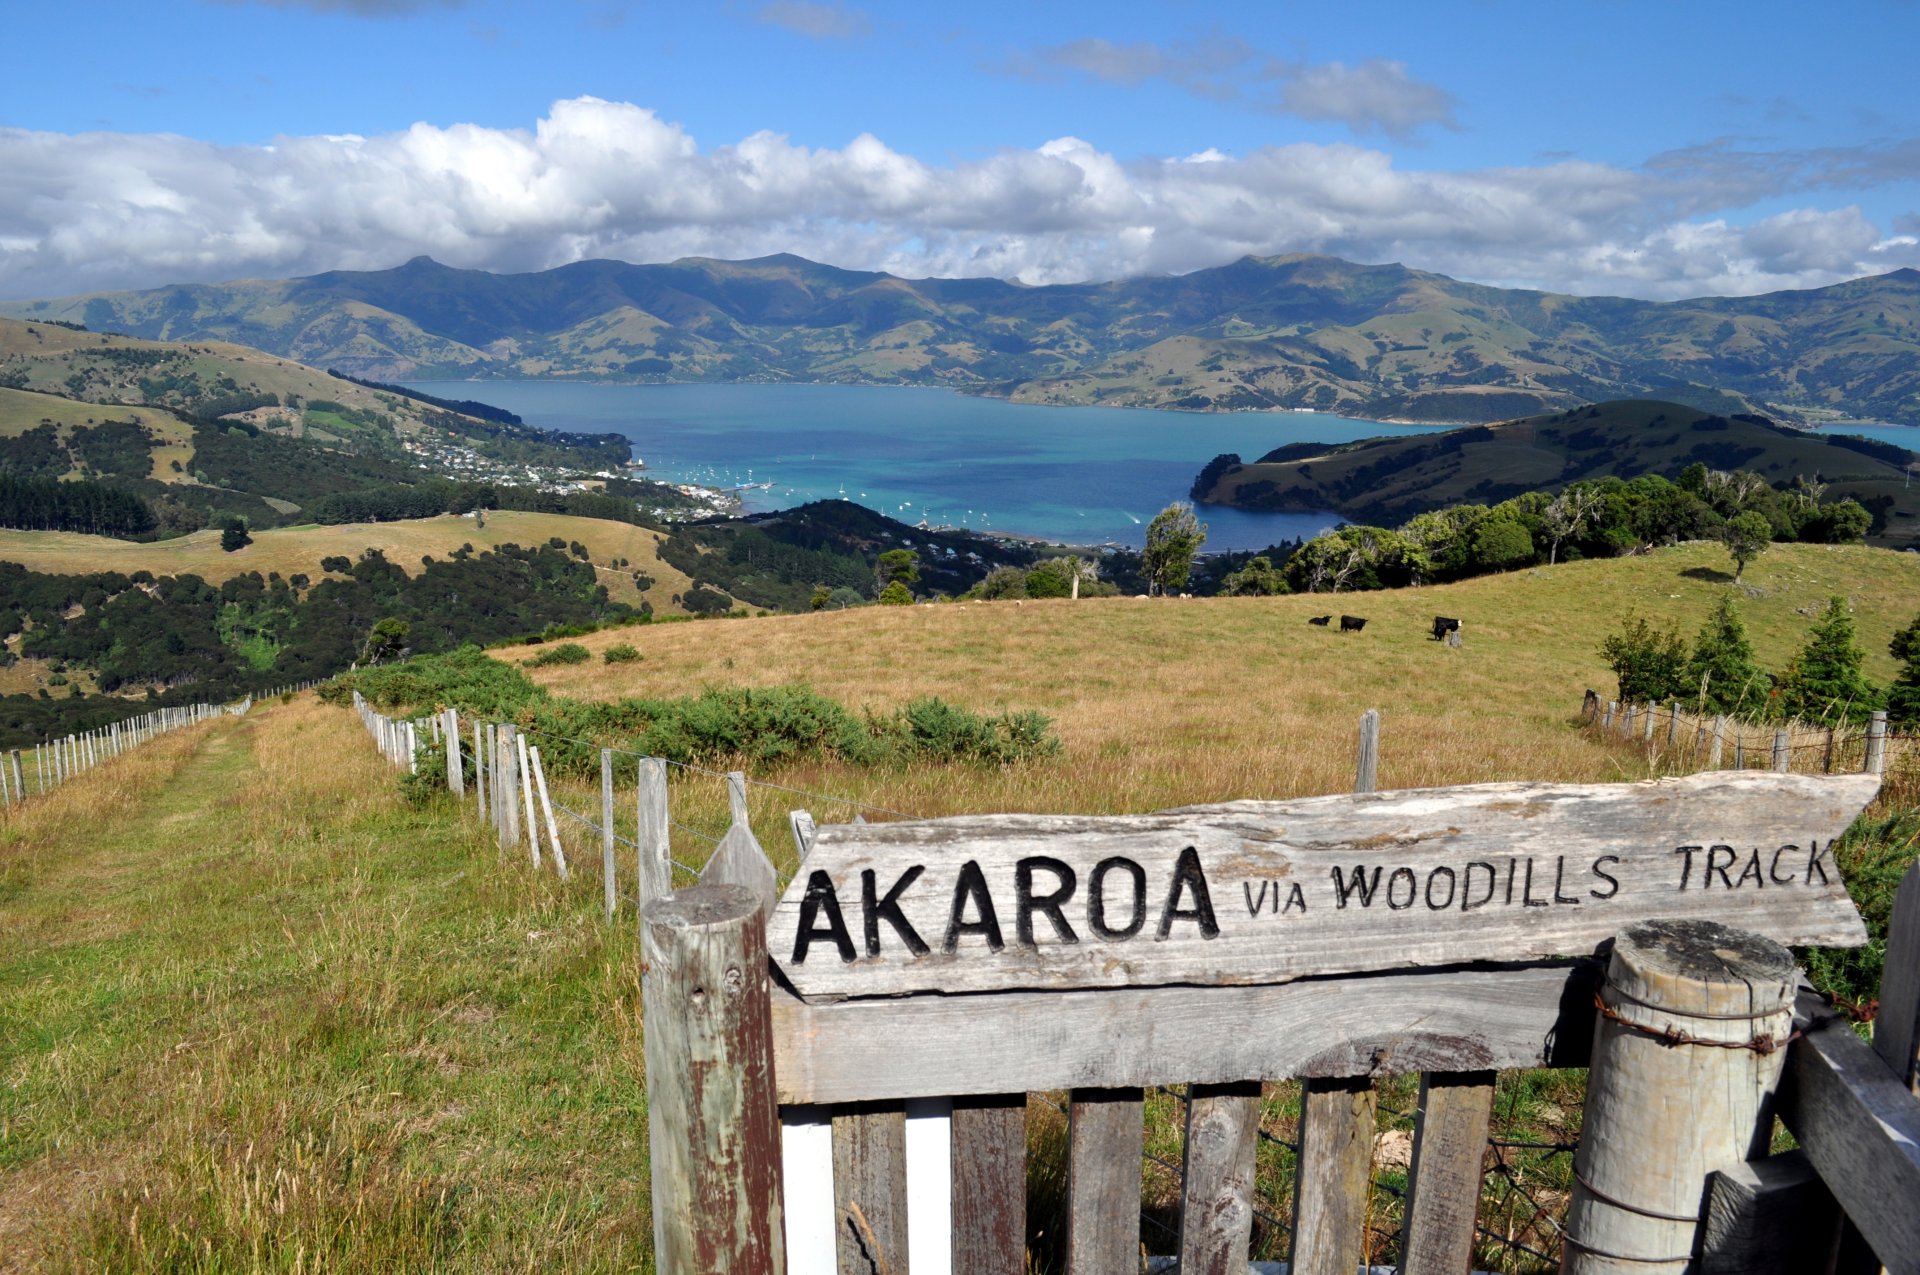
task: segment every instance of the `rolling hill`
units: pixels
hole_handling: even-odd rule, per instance
[[[1333,447],[1305,443],[1282,447],[1248,464],[1231,455],[1216,458],[1197,479],[1192,494],[1201,502],[1264,510],[1334,510],[1355,521],[1393,526],[1420,512],[1463,503],[1493,504],[1531,490],[1553,490],[1582,479],[1650,474],[1673,478],[1689,465],[1756,472],[1777,486],[1803,475],[1825,481],[1829,498],[1855,498],[1874,515],[1873,541],[1895,547],[1920,542],[1920,490],[1911,481],[1920,471],[1920,456],[1879,442],[1788,429],[1750,415],[1721,416],[1669,402],[1631,400],[1422,436],[1367,439]]]
[[[1814,290],[1660,303],[1493,288],[1398,265],[1362,265],[1317,255],[1253,258],[1181,276],[1033,287],[989,279],[920,279],[844,270],[785,255],[740,262],[692,258],[655,266],[596,260],[518,276],[448,268],[423,256],[394,269],[0,303],[0,313],[186,342],[236,341],[292,360],[380,378],[559,377],[630,381],[818,380],[943,386],[1036,402],[1125,404],[1202,410],[1308,408],[1383,419],[1483,422],[1628,396],[1657,396],[1724,413],[1758,407],[1772,415],[1915,419],[1920,407],[1920,271],[1904,270]]]

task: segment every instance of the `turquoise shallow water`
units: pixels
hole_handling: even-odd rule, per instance
[[[623,433],[656,478],[712,484],[773,483],[744,495],[748,510],[764,510],[842,495],[890,516],[1081,543],[1141,544],[1145,522],[1172,500],[1185,499],[1194,476],[1217,453],[1234,451],[1249,460],[1290,441],[1342,442],[1376,435],[1427,432],[1433,427],[1391,425],[1310,413],[1186,413],[1136,409],[1030,406],[936,390],[812,385],[608,385],[530,381],[418,383],[425,392],[492,403],[542,427]],[[1337,514],[1260,514],[1203,506],[1210,550],[1259,548],[1297,536],[1311,536],[1338,523]]]

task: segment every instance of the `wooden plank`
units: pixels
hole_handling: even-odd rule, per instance
[[[952,1100],[952,1270],[960,1275],[970,1272],[1021,1272],[1025,1270],[1026,1192],[1026,1097],[1024,1093],[965,1096]]]
[[[944,1097],[912,1099],[905,1102],[905,1165],[908,1229],[908,1263],[917,1275],[953,1275],[953,1183],[952,1100]]]
[[[1786,944],[1859,945],[1866,934],[1831,858],[1831,845],[1878,789],[1876,777],[1736,773],[1616,785],[1498,784],[1206,806],[1133,817],[993,816],[820,827],[806,863],[774,910],[768,942],[790,985],[803,997],[1135,985],[1264,983],[1321,973],[1584,954],[1638,920],[1724,918]]]
[[[1585,964],[1312,979],[1259,987],[1125,989],[809,1003],[777,993],[772,1013],[782,1102],[838,1102],[869,1098],[1040,1091],[1104,1084],[1139,1086],[1176,1083],[1586,1065],[1599,967]]]
[[[558,876],[563,881],[569,879],[569,870],[548,790],[541,755],[537,746],[530,749],[530,759],[540,807],[543,812],[553,858]],[[538,831],[536,827],[534,840],[538,841]]]
[[[1291,1275],[1348,1275],[1361,1265],[1371,1172],[1375,1119],[1375,1094],[1367,1078],[1310,1079],[1303,1088],[1293,1232]]]
[[[612,921],[616,914],[618,902],[615,823],[614,812],[614,765],[612,749],[601,749],[601,840],[604,907],[607,920]]]
[[[1813,1021],[1789,1050],[1779,1112],[1844,1212],[1893,1275],[1920,1275],[1920,1118],[1920,1103],[1905,1083],[1895,1077],[1884,1061],[1809,989],[1801,989],[1801,1013]]]
[[[833,1192],[833,1150],[831,1108],[818,1106],[784,1106],[780,1109],[783,1204],[787,1264],[790,1272],[834,1272],[837,1265],[837,1236]]]
[[[838,1265],[838,1275],[907,1275],[909,1259],[904,1107],[897,1103],[851,1103],[833,1115],[833,1168]]]
[[[534,773],[530,760],[530,751],[524,733],[516,730],[513,735],[515,784],[522,808],[516,810],[516,818],[524,814],[524,823],[521,827],[530,851],[533,866],[539,868],[541,860],[541,833],[535,807]]]
[[[1180,1219],[1180,1271],[1187,1275],[1243,1275],[1249,1257],[1254,1212],[1255,1154],[1260,1118],[1261,1082],[1240,1081],[1221,1084],[1194,1084],[1189,1092]]]
[[[1117,1275],[1138,1269],[1140,1250],[1142,1155],[1144,1146],[1143,1093],[1137,1088],[1075,1089],[1069,1105],[1067,1275]]]
[[[1414,1129],[1413,1154],[1403,1228],[1400,1275],[1459,1275],[1471,1266],[1495,1082],[1492,1070],[1464,1073],[1429,1073],[1422,1076]]]
[[[1897,1078],[1905,1081],[1916,1094],[1920,1094],[1920,999],[1920,864],[1909,868],[1898,889],[1891,916],[1880,995],[1880,1008],[1874,1024],[1873,1047]]]
[[[738,1275],[778,1275],[786,1270],[779,1171],[781,1153],[767,1025],[768,970],[756,901],[747,890],[723,886],[691,890],[650,905],[642,923],[643,958],[651,972],[643,990],[655,1257],[660,1272],[729,1272]]]
[[[1724,1168],[1715,1173],[1709,1190],[1698,1275],[1801,1275],[1822,1270],[1840,1216],[1836,1204],[1804,1154],[1797,1150]]]

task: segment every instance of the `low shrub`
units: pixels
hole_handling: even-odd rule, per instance
[[[572,665],[586,662],[591,658],[591,654],[586,647],[578,643],[568,642],[546,649],[522,662],[527,667],[544,667],[558,665]]]
[[[603,653],[603,661],[608,664],[617,664],[635,662],[642,658],[641,654],[633,645],[622,643],[607,648]]]

